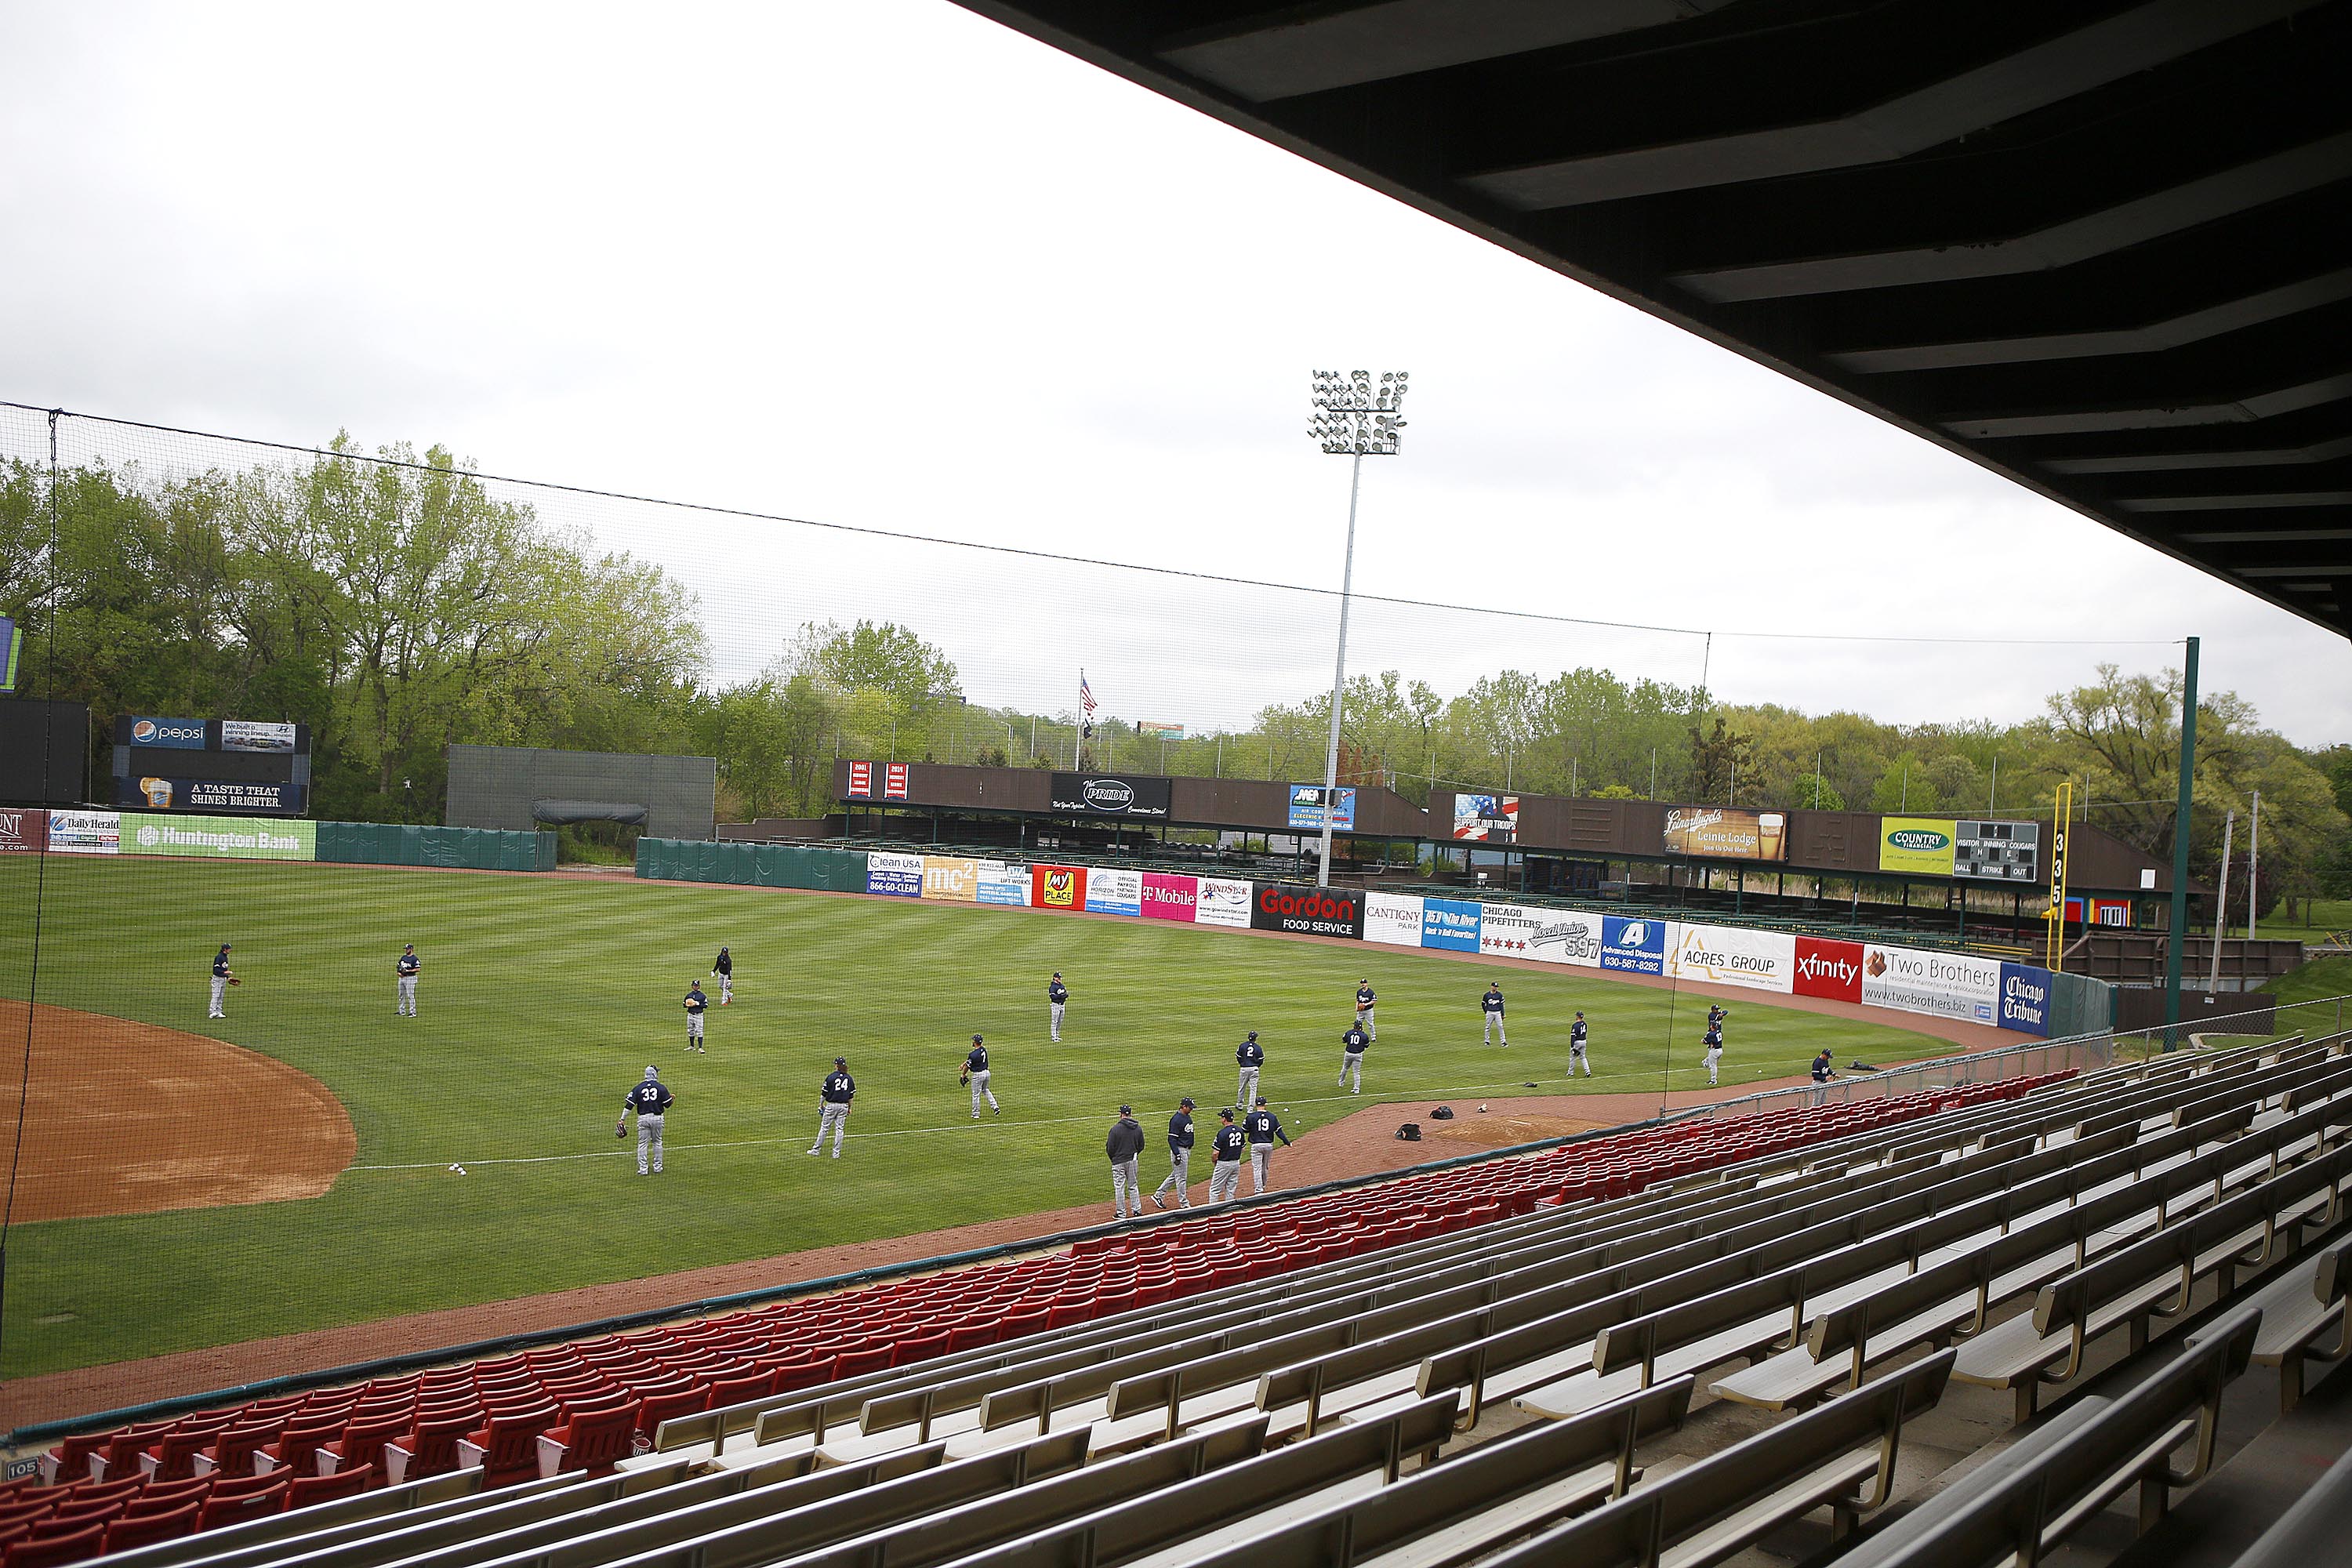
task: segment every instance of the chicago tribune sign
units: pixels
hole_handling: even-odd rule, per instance
[[[1362,938],[1364,897],[1360,890],[1281,884],[1259,884],[1255,889],[1250,924],[1255,929],[1356,939]]]
[[[1098,773],[1084,774],[1055,772],[1051,777],[1051,810],[1056,813],[1164,821],[1171,814],[1171,787],[1169,779]]]

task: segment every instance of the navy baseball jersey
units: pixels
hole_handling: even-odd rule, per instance
[[[421,961],[412,952],[404,952],[397,961],[397,973],[402,977],[412,977],[418,973]]]
[[[226,977],[230,970],[227,948],[223,948],[213,957],[211,972],[215,976]]]
[[[1167,1135],[1171,1152],[1194,1147],[1195,1140],[1192,1117],[1190,1113],[1180,1110],[1171,1115],[1169,1121]]]
[[[1813,1079],[1818,1082],[1826,1082],[1834,1075],[1831,1058],[1825,1052],[1822,1057],[1817,1058],[1811,1064],[1811,1074]]]
[[[684,998],[684,1008],[690,1015],[698,1015],[705,1011],[707,1005],[707,996],[698,990],[690,990]]]
[[[1342,1035],[1342,1043],[1347,1055],[1360,1055],[1365,1050],[1369,1042],[1369,1036],[1360,1027],[1352,1026]]]
[[[1579,1018],[1571,1025],[1570,1042],[1572,1047],[1580,1047],[1587,1042],[1588,1026],[1584,1020]]]
[[[1502,1015],[1505,1011],[1505,999],[1499,991],[1491,990],[1482,995],[1482,1009],[1488,1014]]]
[[[731,976],[732,967],[731,956],[728,949],[722,948],[715,959],[713,966],[714,972],[719,974]]]
[[[1710,1025],[1705,1034],[1703,1043],[1710,1050],[1720,1050],[1722,1047],[1722,1032],[1719,1025]]]
[[[1213,1149],[1215,1159],[1220,1162],[1237,1162],[1241,1159],[1246,1141],[1244,1133],[1238,1125],[1227,1121],[1220,1127],[1213,1141]]]
[[[1269,1110],[1261,1109],[1252,1110],[1243,1121],[1243,1130],[1247,1141],[1254,1144],[1271,1144],[1277,1137],[1286,1146],[1290,1142],[1276,1116]]]
[[[1369,1008],[1374,1005],[1376,998],[1373,989],[1368,985],[1360,987],[1356,994],[1356,1004],[1359,1008]]]
[[[1265,1059],[1265,1050],[1255,1039],[1245,1040],[1236,1050],[1236,1060],[1242,1067],[1260,1067]]]
[[[1049,984],[1048,992],[1049,1001],[1057,1004],[1066,1003],[1068,994],[1067,988],[1062,982],[1055,980]]]
[[[967,1069],[972,1072],[981,1072],[989,1070],[989,1057],[985,1046],[974,1046],[967,1055]]]
[[[855,1090],[854,1078],[845,1071],[836,1071],[824,1078],[822,1091],[823,1100],[827,1103],[846,1104],[853,1099]]]
[[[646,1079],[635,1085],[625,1099],[625,1110],[635,1110],[640,1115],[664,1115],[675,1099],[667,1087],[654,1079]]]
[[[1717,1026],[1727,1016],[1727,1011],[1717,1004],[1710,1006],[1707,1016],[1707,1022],[1710,1027]]]

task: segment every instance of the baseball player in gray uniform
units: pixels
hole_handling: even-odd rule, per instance
[[[1481,998],[1483,1020],[1482,1032],[1482,1046],[1496,1033],[1500,1033],[1502,1044],[1507,1047],[1507,1032],[1505,1018],[1505,1001],[1497,982],[1491,984]]]
[[[1365,1031],[1369,1039],[1377,1040],[1377,1027],[1375,1018],[1376,994],[1368,978],[1360,980],[1355,1001],[1355,1024]]]
[[[1252,1103],[1256,1094],[1261,1068],[1265,1060],[1265,1052],[1258,1041],[1257,1032],[1252,1029],[1236,1051],[1236,1059],[1239,1067],[1237,1105],[1247,1107]]]
[[[1278,1138],[1286,1147],[1291,1142],[1276,1114],[1268,1109],[1265,1098],[1261,1096],[1255,1100],[1251,1113],[1244,1120],[1243,1131],[1248,1142],[1253,1175],[1253,1194],[1265,1191],[1270,1186],[1270,1157],[1274,1141]]]
[[[731,1005],[733,964],[729,946],[722,945],[714,961],[712,974],[719,981],[720,987],[720,1005]]]
[[[1143,1131],[1134,1120],[1131,1106],[1121,1104],[1118,1118],[1107,1136],[1106,1150],[1111,1170],[1116,1219],[1139,1218],[1143,1195],[1139,1177],[1139,1155],[1145,1142]]]
[[[688,1051],[701,1052],[708,1050],[704,1042],[704,1013],[709,1003],[698,980],[692,982],[682,1004],[688,1018]]]
[[[396,965],[397,988],[396,1004],[396,1016],[413,1017],[416,1016],[416,989],[421,963],[412,944],[405,944]]]
[[[232,944],[226,942],[221,944],[211,963],[209,1019],[225,1019],[224,1005],[226,989],[235,979],[228,957]]]
[[[1189,1208],[1189,1160],[1195,1138],[1192,1118],[1195,1103],[1189,1096],[1180,1100],[1177,1110],[1170,1118],[1167,1135],[1171,1163],[1171,1173],[1151,1194],[1155,1208],[1167,1208],[1163,1196],[1172,1185],[1179,1208]]]
[[[1352,1025],[1342,1036],[1343,1053],[1338,1082],[1346,1087],[1352,1073],[1354,1083],[1351,1093],[1360,1094],[1363,1053],[1370,1042],[1366,1032],[1360,1025]]]
[[[656,1066],[647,1065],[643,1079],[625,1096],[623,1117],[616,1123],[616,1136],[626,1138],[628,1115],[633,1111],[637,1115],[637,1159],[640,1175],[661,1173],[663,1166],[663,1128],[667,1110],[675,1100],[670,1090],[658,1080]]]
[[[1235,1124],[1234,1109],[1226,1108],[1219,1111],[1221,1124],[1213,1142],[1213,1157],[1210,1187],[1210,1202],[1220,1203],[1237,1197],[1246,1139],[1242,1129]]]
[[[848,1115],[855,1094],[855,1082],[847,1069],[845,1058],[837,1056],[834,1060],[834,1071],[825,1078],[821,1088],[821,1121],[815,1142],[807,1152],[811,1155],[818,1154],[829,1130],[834,1140],[832,1157],[839,1159]]]
[[[1068,993],[1059,972],[1055,972],[1050,979],[1048,988],[1050,1038],[1057,1043],[1060,1037],[1059,1031],[1063,1021]]]
[[[1594,1076],[1588,1056],[1589,1028],[1583,1011],[1576,1012],[1571,1025],[1570,1043],[1570,1067],[1569,1077],[1573,1078],[1580,1072],[1588,1077]]]
[[[980,1108],[984,1099],[992,1113],[1001,1116],[1001,1108],[989,1087],[991,1076],[989,1055],[981,1035],[975,1034],[962,1070],[962,1080],[969,1085],[971,1095],[971,1119],[980,1120]]]

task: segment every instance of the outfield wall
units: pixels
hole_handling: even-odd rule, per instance
[[[1671,977],[1980,1024],[2035,1037],[2063,1037],[2102,1032],[2113,1026],[2114,989],[2104,983],[1993,957],[1717,924],[1522,905],[1489,900],[1411,895],[1057,862],[1020,862],[909,852],[647,837],[637,842],[638,878],[863,893],[870,896],[1020,907],[1329,937],[1397,947],[1483,953],[1576,967]]]
[[[6,813],[0,816],[0,853],[17,851],[219,859],[255,859],[551,872],[556,865],[556,837],[553,833],[149,813],[53,809]]]

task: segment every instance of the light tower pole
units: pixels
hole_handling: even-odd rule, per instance
[[[1376,386],[1370,372],[1358,370],[1344,375],[1335,371],[1313,372],[1313,415],[1309,434],[1326,455],[1348,455],[1352,460],[1339,622],[1321,816],[1318,886],[1329,886],[1338,752],[1340,734],[1349,608],[1351,600],[1353,545],[1362,458],[1397,454],[1403,423],[1399,411],[1407,388],[1408,372],[1381,372]]]

